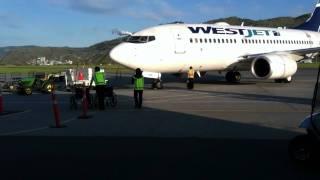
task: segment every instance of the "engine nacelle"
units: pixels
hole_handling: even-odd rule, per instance
[[[282,79],[287,78],[292,76],[296,73],[297,69],[297,65],[296,61],[292,59],[289,55],[281,55],[275,54],[273,55],[266,55],[260,56],[253,60],[253,61],[251,65],[251,71],[254,76],[259,79]]]

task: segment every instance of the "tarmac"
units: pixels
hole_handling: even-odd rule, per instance
[[[318,170],[297,168],[289,159],[287,149],[289,141],[296,136],[305,133],[299,126],[300,122],[310,114],[313,91],[316,80],[317,70],[305,69],[299,70],[291,84],[277,84],[270,80],[266,81],[255,80],[250,74],[244,74],[241,83],[231,84],[224,82],[223,76],[216,73],[210,73],[206,76],[196,81],[195,90],[186,90],[185,79],[168,75],[164,77],[165,89],[161,90],[154,90],[147,88],[144,92],[144,107],[136,110],[133,105],[133,92],[130,83],[130,75],[124,75],[120,78],[110,74],[109,79],[115,86],[115,91],[118,97],[118,105],[114,108],[109,107],[104,111],[90,110],[91,119],[77,119],[82,110],[70,110],[69,105],[70,92],[57,92],[58,104],[64,128],[51,128],[54,123],[52,108],[51,96],[47,94],[35,93],[31,96],[22,96],[4,92],[4,107],[7,113],[0,116],[0,151],[1,169],[4,173],[0,174],[1,179],[68,179],[72,178],[85,179],[218,179],[320,179],[320,174]]]

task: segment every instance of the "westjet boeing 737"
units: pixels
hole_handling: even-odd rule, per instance
[[[241,78],[240,71],[250,71],[258,79],[271,79],[277,82],[292,82],[292,76],[297,72],[297,62],[306,59],[315,58],[320,50],[320,35],[319,31],[320,23],[320,1],[317,2],[315,11],[307,21],[294,29],[235,26],[231,26],[226,23],[217,23],[212,25],[206,24],[169,24],[148,28],[133,34],[124,42],[114,48],[110,53],[110,57],[117,62],[132,69],[141,68],[144,72],[145,77],[155,79],[154,86],[161,88],[161,73],[186,73],[191,65],[200,77],[203,73],[208,71],[226,71],[226,80],[229,82],[239,82]]]

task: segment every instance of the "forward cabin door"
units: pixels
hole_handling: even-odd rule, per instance
[[[185,54],[186,52],[186,40],[184,34],[176,30],[173,30],[174,40],[175,51],[174,49],[175,54]]]

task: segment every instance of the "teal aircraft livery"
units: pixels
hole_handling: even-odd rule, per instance
[[[278,31],[272,30],[264,30],[246,29],[231,28],[227,28],[215,27],[208,26],[206,27],[188,27],[191,32],[195,34],[201,33],[208,34],[212,33],[213,34],[238,35],[244,35],[245,37],[262,36],[280,36],[280,34]]]

